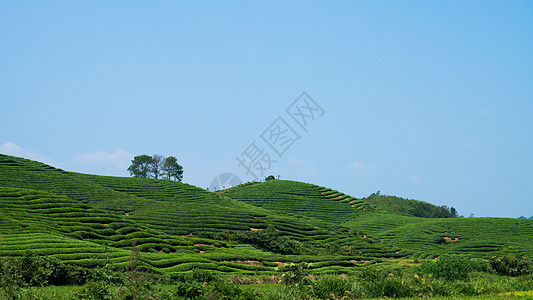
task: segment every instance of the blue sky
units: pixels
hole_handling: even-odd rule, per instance
[[[375,191],[454,207],[463,215],[516,217],[533,215],[533,54],[533,4],[529,1],[334,1],[84,1],[13,1],[0,4],[0,152],[39,160],[68,170],[105,175],[129,176],[126,170],[133,155],[157,153],[176,156],[185,169],[184,181],[205,188],[219,173],[233,172],[245,181],[254,179],[238,166],[236,158],[254,141],[276,160],[265,173],[325,186],[362,198]],[[261,134],[280,116],[302,137],[279,157],[261,138]],[[311,120],[305,133],[284,110],[305,90],[325,112]]]

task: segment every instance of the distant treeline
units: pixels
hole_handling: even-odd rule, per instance
[[[521,216],[517,219],[522,219],[533,220],[533,216],[532,216],[529,218],[528,218],[524,216]]]
[[[394,211],[414,216],[426,218],[451,218],[460,217],[454,207],[448,207],[445,205],[441,206],[437,206],[426,202],[398,197],[394,196],[382,195],[378,192],[372,194],[366,198],[364,200],[386,210]]]

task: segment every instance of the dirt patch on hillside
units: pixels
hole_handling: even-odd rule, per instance
[[[213,248],[216,246],[214,245],[210,244],[212,245],[206,244],[194,244],[194,246],[202,246],[213,247]]]
[[[263,266],[262,262],[249,260],[243,261],[239,260],[235,260],[230,262],[232,262],[232,263],[248,265],[259,266]]]
[[[258,231],[262,229],[259,228],[250,228],[251,231]]]
[[[459,241],[459,237],[458,239],[457,237],[452,239],[453,238],[449,237],[445,236],[446,237],[442,237],[447,241],[452,242]]]
[[[288,263],[278,262],[273,262],[278,266],[288,265],[286,264]]]
[[[191,233],[187,234],[189,235],[179,235],[182,237],[193,237],[195,236]]]

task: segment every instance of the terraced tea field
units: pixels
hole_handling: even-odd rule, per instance
[[[260,207],[290,215],[304,216],[336,224],[345,221],[350,220],[367,211],[374,211],[379,209],[377,207],[364,201],[324,187],[293,181],[287,181],[274,180],[263,183],[233,187],[221,193],[234,199]]]
[[[370,213],[355,220],[343,223],[343,225],[370,233],[376,238],[387,244],[391,244],[408,251],[412,251],[415,258],[433,258],[445,254],[453,254],[468,255],[474,257],[484,257],[507,253],[530,256],[533,254],[533,222],[528,220],[497,218],[421,218],[385,213],[378,214]]]
[[[27,249],[36,254],[44,254],[59,258],[67,262],[87,266],[103,265],[107,259],[118,265],[124,265],[128,259],[132,244],[140,248],[144,265],[160,272],[181,272],[196,268],[205,268],[219,272],[276,272],[286,263],[307,261],[311,263],[311,270],[316,273],[331,272],[355,272],[359,267],[379,262],[381,258],[402,257],[397,248],[376,243],[348,231],[344,228],[305,216],[286,216],[280,212],[257,207],[222,194],[209,192],[190,185],[162,180],[95,176],[62,171],[40,163],[10,156],[0,155],[0,235],[2,239],[0,254],[6,256],[21,256]],[[338,255],[299,255],[287,256],[262,251],[248,245],[202,237],[235,232],[247,232],[263,230],[272,225],[279,234],[298,240],[306,247],[310,247],[324,253],[333,251]],[[344,246],[351,251],[338,256]]]
[[[0,154],[0,256],[22,256],[26,251],[58,258],[70,264],[85,266],[96,266],[110,262],[119,266],[126,266],[133,244],[140,248],[142,266],[163,273],[185,272],[194,268],[208,269],[218,273],[272,274],[281,272],[288,263],[308,262],[312,273],[355,273],[365,266],[397,259],[431,258],[450,253],[480,257],[500,253],[513,253],[530,256],[533,252],[533,221],[489,218],[462,218],[442,219],[414,217],[388,210],[327,188],[300,182],[278,180],[239,186],[220,192],[210,192],[191,185],[165,180],[95,176],[63,171],[41,163]],[[283,255],[265,251],[246,243],[239,243],[236,237],[273,230],[277,236],[291,239],[301,244],[301,253],[297,255]]]

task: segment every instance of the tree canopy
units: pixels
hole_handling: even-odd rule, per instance
[[[150,177],[151,173],[151,165],[153,161],[152,157],[147,155],[138,155],[140,156],[135,156],[128,170],[129,171],[131,176],[139,177],[142,178],[146,178]]]
[[[183,177],[183,167],[177,163],[177,159],[172,156],[168,156],[165,160],[162,166],[162,175],[169,180],[173,178],[178,181],[181,181]]]
[[[151,156],[144,154],[143,155],[135,156],[128,170],[132,176],[143,178],[164,178],[170,180],[182,181],[183,176],[183,167],[178,164],[176,157],[170,156],[166,158],[162,155],[155,154]]]

